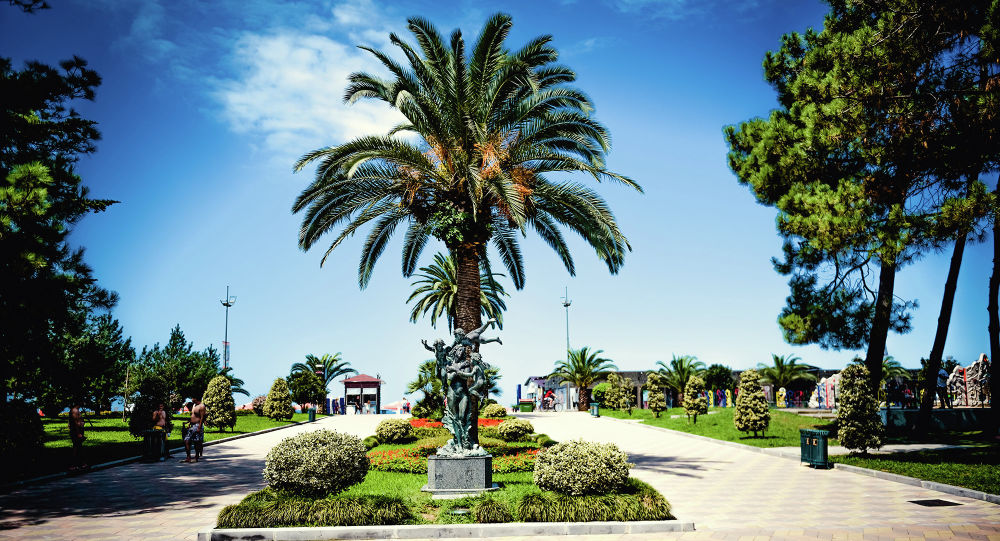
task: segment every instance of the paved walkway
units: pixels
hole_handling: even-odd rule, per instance
[[[669,499],[679,519],[695,522],[698,531],[689,533],[627,536],[630,541],[661,539],[798,539],[865,540],[962,538],[1000,541],[1000,506],[837,470],[813,470],[788,459],[717,444],[607,418],[592,418],[586,413],[523,413],[539,430],[560,441],[577,438],[616,443],[630,453],[634,475],[652,484]],[[0,497],[0,539],[194,539],[197,531],[213,523],[219,510],[262,486],[261,471],[267,450],[281,439],[303,431],[327,427],[361,436],[370,435],[383,416],[327,417],[314,423],[207,447],[204,463],[133,464],[26,488]],[[911,500],[939,499],[961,504],[945,507],[921,507]],[[618,539],[622,536],[587,536],[589,541]]]
[[[213,524],[222,507],[238,502],[248,493],[264,486],[261,473],[267,451],[279,441],[295,434],[322,428],[330,428],[364,437],[372,434],[377,423],[387,416],[375,415],[326,417],[311,423],[205,447],[204,460],[198,463],[187,464],[176,461],[149,464],[135,463],[32,486],[0,496],[0,539],[24,540],[35,539],[57,540],[80,539],[193,540],[200,529]]]

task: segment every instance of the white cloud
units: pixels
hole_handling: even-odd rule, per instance
[[[676,21],[689,18],[703,16],[713,11],[723,9],[739,13],[743,13],[758,7],[760,0],[729,0],[725,1],[715,0],[607,0],[613,7],[624,13],[637,14]]]

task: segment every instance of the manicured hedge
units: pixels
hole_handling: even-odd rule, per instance
[[[670,513],[672,507],[663,496],[649,485],[635,479],[629,479],[627,486],[621,493],[605,495],[573,496],[550,492],[538,494],[526,494],[518,505],[517,514],[523,522],[574,522],[671,520],[676,518]]]
[[[333,497],[314,499],[298,496],[291,493],[266,488],[248,496],[238,504],[225,507],[219,514],[217,528],[258,528],[304,526],[360,526],[405,524],[414,520],[414,515],[404,500],[396,497],[374,495]]]

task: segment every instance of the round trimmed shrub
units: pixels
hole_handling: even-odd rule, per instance
[[[521,441],[535,431],[530,422],[522,419],[509,419],[497,425],[497,432],[501,439],[508,442]]]
[[[252,401],[251,406],[254,414],[260,416],[264,416],[264,405],[266,401],[267,397],[266,395],[262,395],[255,397]]]
[[[370,450],[380,445],[379,439],[375,436],[367,436],[363,441],[363,443],[368,450]]]
[[[285,378],[277,378],[274,382],[267,396],[263,409],[264,415],[273,420],[288,420],[292,419],[294,412],[292,405],[292,399]]]
[[[499,404],[494,403],[486,406],[480,411],[480,416],[486,418],[503,418],[507,416],[507,411],[505,407]]]
[[[630,464],[626,453],[613,444],[595,443],[577,440],[556,444],[539,453],[535,462],[533,480],[542,489],[573,495],[604,494],[614,493],[625,487],[629,477]]]
[[[267,453],[263,475],[266,483],[274,489],[285,490],[305,495],[317,495],[338,493],[351,486],[363,481],[370,465],[365,446],[358,437],[329,430],[315,430],[284,439]]]
[[[236,423],[236,416],[235,403],[233,398],[231,381],[225,376],[220,375],[211,380],[204,394],[203,402],[208,414],[204,424],[208,427],[215,428],[221,431],[224,428],[233,428]]]
[[[558,443],[546,434],[538,434],[534,439],[535,442],[542,447],[549,447]]]
[[[380,443],[397,443],[405,441],[412,437],[412,426],[408,419],[388,419],[380,422],[376,429],[375,434]]]

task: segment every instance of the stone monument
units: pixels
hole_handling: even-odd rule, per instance
[[[428,458],[428,484],[421,489],[432,494],[434,499],[463,497],[498,489],[492,481],[492,457],[479,445],[477,425],[478,421],[475,417],[476,404],[484,396],[488,384],[485,374],[490,367],[475,350],[476,345],[493,342],[502,343],[499,338],[483,339],[481,335],[490,326],[497,322],[491,318],[486,324],[468,333],[460,328],[455,328],[453,345],[448,346],[441,340],[436,340],[432,347],[422,340],[424,348],[435,353],[436,375],[440,380],[445,393],[446,405],[442,422],[452,435],[451,439]]]

